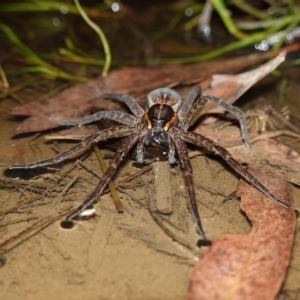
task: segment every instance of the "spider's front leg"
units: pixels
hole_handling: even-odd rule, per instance
[[[274,202],[279,204],[289,210],[293,209],[291,206],[280,200],[252,175],[245,169],[242,166],[239,162],[234,159],[228,151],[219,145],[215,145],[213,141],[199,134],[192,132],[182,132],[182,138],[187,142],[195,145],[201,147],[205,147],[210,153],[218,155],[224,159],[226,163],[232,167],[242,178],[259,190],[267,196]]]
[[[209,95],[205,95],[200,97],[201,90],[198,85],[187,97],[187,104],[182,106],[178,113],[180,120],[180,125],[186,130],[191,126],[195,124],[195,122],[200,118],[201,112],[203,108],[207,102],[212,102],[216,105],[222,107],[229,112],[235,116],[239,121],[243,140],[244,140],[248,148],[249,149],[253,149],[248,139],[246,128],[246,123],[244,113],[238,108],[231,105],[219,98],[214,96]],[[192,106],[191,104],[193,100],[195,101]]]
[[[141,107],[134,99],[134,98],[126,94],[102,94],[101,97],[105,99],[114,99],[123,103],[125,103],[132,112],[134,116],[130,114],[115,110],[111,111],[101,111],[89,116],[83,118],[72,120],[58,120],[52,117],[49,118],[50,121],[59,125],[66,126],[80,126],[94,122],[106,118],[120,123],[126,125],[133,126],[137,124],[142,116],[143,116],[145,112]]]
[[[127,136],[133,133],[136,130],[130,126],[123,125],[125,126],[118,126],[100,131],[99,133],[91,135],[84,139],[80,143],[61,153],[52,158],[43,160],[36,162],[24,165],[10,165],[8,169],[29,169],[42,167],[57,164],[63,161],[89,147],[93,143],[102,141],[107,139]]]
[[[132,126],[136,124],[137,123],[139,119],[132,115],[119,111],[100,111],[96,113],[79,119],[69,120],[58,120],[52,117],[49,118],[50,121],[59,125],[64,126],[78,126],[80,127],[87,124],[98,121],[104,118],[106,118],[117,122],[126,125]]]
[[[137,118],[141,118],[145,113],[145,112],[141,107],[135,100],[134,98],[126,94],[102,94],[101,97],[105,99],[112,99],[125,103],[131,111]]]

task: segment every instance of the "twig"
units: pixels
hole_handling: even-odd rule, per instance
[[[164,214],[171,214],[173,210],[172,204],[173,204],[170,178],[169,163],[168,161],[156,161],[152,163],[153,167],[154,181],[155,192],[156,202],[156,209],[160,212]]]
[[[279,131],[272,132],[268,132],[260,135],[252,139],[250,139],[250,143],[253,143],[257,141],[269,138],[274,138],[283,135],[285,135],[297,138],[297,142],[300,138],[300,134],[295,133],[290,131],[284,130],[277,130]],[[225,148],[229,150],[234,150],[243,148],[245,147],[244,142],[243,144],[236,146]]]
[[[112,196],[117,210],[119,213],[123,213],[124,211],[123,207],[121,203],[116,189],[113,182],[111,181],[109,181],[108,186],[110,190]],[[107,168],[107,167],[99,149],[98,148],[97,144],[93,143],[93,148],[95,152],[100,166],[104,174],[106,172]]]

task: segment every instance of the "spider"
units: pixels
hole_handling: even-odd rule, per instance
[[[8,169],[27,169],[43,167],[59,163],[97,142],[103,141],[114,138],[124,138],[110,162],[107,170],[94,190],[75,212],[66,217],[66,222],[79,217],[95,200],[102,192],[116,171],[124,156],[136,145],[136,157],[137,163],[144,163],[144,148],[153,145],[160,145],[168,149],[168,160],[171,165],[176,162],[175,154],[177,153],[184,175],[189,205],[197,228],[201,236],[206,240],[206,236],[202,226],[198,211],[194,188],[191,163],[188,154],[187,143],[206,148],[209,153],[218,155],[244,179],[266,195],[273,201],[290,210],[291,206],[281,201],[236,161],[227,150],[216,144],[211,140],[199,134],[188,130],[198,120],[201,111],[205,104],[209,101],[224,108],[239,119],[243,139],[250,150],[251,145],[247,137],[244,114],[238,108],[234,107],[217,97],[209,95],[201,96],[201,86],[196,86],[186,97],[183,104],[180,96],[173,90],[166,88],[161,88],[151,91],[147,97],[146,112],[131,96],[124,94],[104,94],[100,97],[107,99],[114,99],[126,104],[133,114],[117,111],[102,111],[80,119],[75,120],[61,121],[50,118],[54,122],[63,126],[80,126],[106,118],[116,121],[122,124],[117,126],[102,130],[85,138],[78,144],[52,158],[24,165],[10,165]]]

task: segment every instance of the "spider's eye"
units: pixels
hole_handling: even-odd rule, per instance
[[[167,131],[172,123],[176,121],[176,115],[174,111],[171,106],[164,104],[153,104],[155,105],[151,106],[146,115],[145,118],[149,129],[154,128],[158,129],[159,128],[163,129]]]

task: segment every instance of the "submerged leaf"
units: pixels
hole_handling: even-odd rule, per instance
[[[42,101],[38,101],[12,108],[8,113],[15,116],[29,116],[25,123],[20,124],[11,134],[16,135],[31,132],[37,132],[57,127],[57,124],[53,124],[48,121],[49,116],[58,119],[66,120],[83,117],[90,114],[91,110],[96,107],[99,109],[111,110],[120,107],[119,103],[109,101],[100,97],[101,93],[125,93],[129,94],[137,99],[143,99],[151,90],[161,87],[167,87],[171,88],[181,85],[188,85],[200,83],[204,89],[209,86],[212,76],[217,73],[237,73],[244,69],[259,63],[269,58],[274,56],[274,53],[267,53],[263,55],[253,55],[220,61],[208,62],[186,65],[166,65],[150,68],[137,67],[113,71],[104,78],[89,81],[88,83],[76,85],[52,97]]]
[[[296,224],[296,217],[294,211],[290,211],[273,202],[251,185],[242,180],[239,184],[237,195],[241,197],[241,209],[246,213],[252,224],[252,230],[247,234],[232,235],[226,234],[216,239],[211,247],[205,251],[193,272],[190,284],[189,299],[274,299],[278,292],[283,282],[290,258]],[[285,181],[261,172],[250,172],[264,184],[280,199],[288,204],[293,205],[292,189],[289,183]]]

